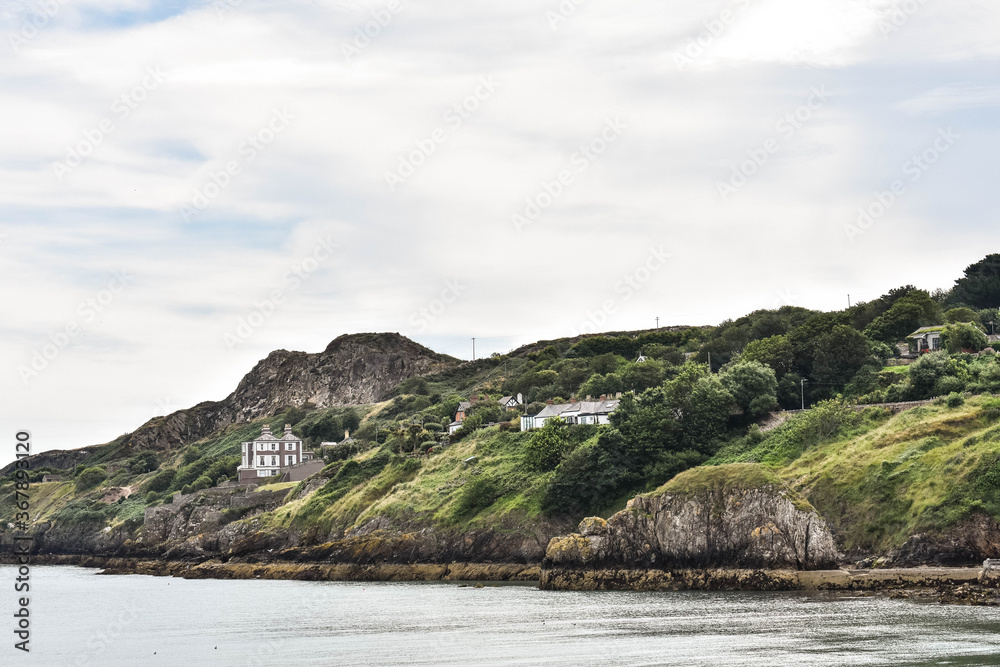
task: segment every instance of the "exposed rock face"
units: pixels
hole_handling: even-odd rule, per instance
[[[696,469],[683,473],[658,492],[633,499],[627,509],[615,515],[607,522],[597,518],[586,519],[580,524],[579,533],[553,539],[548,545],[545,565],[549,567],[638,569],[647,568],[670,569],[724,567],[752,569],[821,569],[835,565],[839,556],[829,529],[813,508],[793,494],[787,487],[754,464],[740,464],[712,469]]]
[[[960,522],[940,535],[918,534],[912,536],[898,549],[894,549],[880,559],[868,559],[865,564],[877,562],[876,566],[891,567],[909,567],[923,565],[957,566],[978,564],[985,559],[1000,558],[1000,525],[991,517],[981,514],[976,514]]]
[[[164,450],[179,447],[209,435],[228,425],[269,415],[286,406],[297,406],[310,402],[321,408],[365,404],[383,401],[402,380],[442,370],[459,362],[454,359],[434,352],[397,333],[343,335],[337,338],[321,353],[312,354],[280,350],[273,352],[255,366],[241,381],[234,392],[222,401],[202,403],[190,408],[152,419],[135,431],[123,446],[129,451]],[[80,450],[45,452],[32,457],[32,467],[70,468],[80,463],[94,448]],[[12,463],[1,472],[6,475],[12,467]]]
[[[454,361],[395,333],[349,335],[338,337],[320,354],[311,354],[280,350],[272,353],[243,378],[234,392],[224,401],[233,414],[233,421],[246,421],[268,414],[283,406],[311,402],[320,407],[367,404],[381,401],[403,380],[442,369]]]

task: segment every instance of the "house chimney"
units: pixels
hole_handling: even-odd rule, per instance
[[[546,400],[546,404],[549,405],[553,405],[554,403],[555,402],[551,399],[547,399],[549,400]]]
[[[586,397],[586,401],[592,401],[592,397],[591,395],[587,395]]]
[[[598,400],[603,401],[607,400],[607,396],[606,394],[601,394],[600,399]]]
[[[262,435],[269,435],[271,434],[271,430],[269,425],[265,424],[262,428]]]
[[[285,434],[288,435],[292,435],[292,426],[289,424],[285,424],[284,429]]]
[[[617,399],[620,399],[622,396],[622,392],[618,392],[615,394],[615,398]]]

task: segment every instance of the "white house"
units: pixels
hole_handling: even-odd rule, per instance
[[[293,434],[291,426],[286,423],[284,433],[280,438],[273,435],[268,425],[263,426],[261,435],[255,440],[241,443],[242,462],[238,469],[238,478],[240,482],[250,482],[284,473],[290,468],[312,459],[312,452],[305,451],[302,440]]]
[[[568,424],[608,424],[610,414],[618,407],[619,399],[615,398],[609,400],[587,401],[581,401],[565,404],[549,404],[535,416],[521,416],[521,430],[525,431],[543,427],[547,420],[554,417],[558,417]]]

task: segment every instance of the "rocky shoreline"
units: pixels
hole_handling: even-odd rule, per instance
[[[874,570],[841,569],[808,571],[720,568],[665,570],[645,569],[544,568],[536,564],[486,563],[343,564],[288,562],[251,563],[210,560],[198,563],[191,562],[71,555],[47,555],[34,558],[35,564],[87,567],[101,570],[100,574],[164,576],[192,579],[245,580],[250,579],[352,582],[466,582],[470,581],[536,583],[542,591],[623,591],[656,592],[697,590],[710,591],[804,591],[836,593],[838,597],[883,595],[895,599],[970,605],[1000,606],[1000,579],[996,569],[923,567]]]

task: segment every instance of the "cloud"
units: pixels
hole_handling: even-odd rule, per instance
[[[469,357],[473,335],[480,355],[593,327],[611,329],[718,322],[793,296],[799,306],[839,308],[849,292],[878,294],[899,284],[944,287],[994,240],[996,205],[981,195],[996,152],[996,122],[985,117],[956,126],[963,140],[860,240],[849,244],[842,228],[935,136],[940,115],[994,105],[995,20],[982,2],[927,3],[884,36],[893,3],[773,0],[693,2],[567,3],[409,3],[386,20],[386,3],[245,2],[222,12],[210,2],[158,7],[146,2],[69,4],[18,49],[0,52],[1,143],[0,266],[11,279],[0,288],[9,311],[0,340],[0,390],[10,413],[0,428],[33,427],[44,448],[89,445],[133,429],[168,399],[177,407],[224,397],[256,361],[275,348],[318,350],[344,332],[397,330],[452,354]],[[24,384],[17,370],[71,322],[81,329],[39,376]],[[79,309],[123,269],[136,279],[90,320]],[[717,191],[772,138],[778,145],[727,200]],[[232,347],[226,340],[277,291],[284,294],[275,311]],[[340,248],[304,279],[296,273],[328,234]],[[637,287],[625,288],[660,246],[672,256]],[[536,205],[539,213],[519,234],[512,217]],[[830,100],[803,112],[816,86],[828,86]],[[208,204],[187,222],[181,213],[200,193]],[[394,190],[386,181],[403,163],[413,170]],[[19,31],[27,7],[6,15],[8,30]],[[701,38],[705,45],[680,65],[674,57]],[[80,163],[62,175],[53,167],[76,152]],[[269,127],[276,110],[293,116],[279,132]],[[615,118],[625,127],[610,142],[601,135]],[[446,305],[441,296],[451,280],[463,287]],[[148,87],[149,67],[165,76]],[[725,10],[735,16],[719,28]]]

